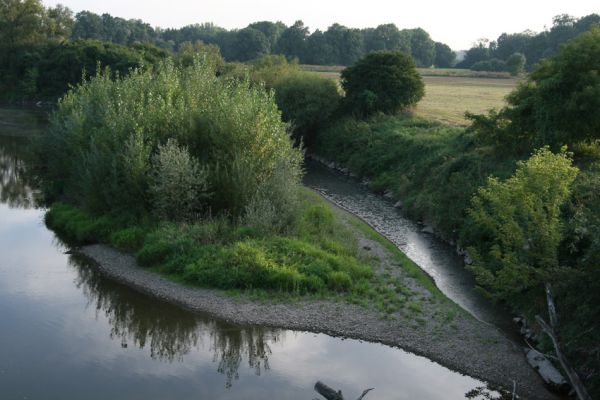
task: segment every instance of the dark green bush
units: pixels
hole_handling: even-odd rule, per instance
[[[338,107],[341,97],[337,85],[334,80],[311,73],[297,73],[276,81],[274,86],[276,101],[282,113],[282,118],[292,124],[296,141],[302,139],[305,144],[309,146],[314,142],[314,137],[318,130],[322,129],[331,119]]]
[[[542,61],[519,87],[507,97],[508,105],[497,113],[493,113],[487,117],[476,117],[476,123],[484,126],[483,130],[476,124],[473,129],[478,132],[481,138],[502,147],[517,149],[523,154],[527,154],[535,148],[549,145],[556,151],[563,145],[573,146],[583,141],[591,142],[600,139],[600,115],[597,111],[600,107],[600,75],[597,67],[600,63],[600,28],[596,27],[563,45],[558,55]]]
[[[350,67],[341,72],[342,86],[346,94],[344,101],[346,107],[349,112],[364,116],[380,112],[387,114],[394,114],[402,110],[415,105],[424,95],[424,84],[411,57],[400,52],[382,51],[369,54]]]

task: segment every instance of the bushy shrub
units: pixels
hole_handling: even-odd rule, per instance
[[[312,144],[317,131],[325,126],[330,120],[337,109],[341,98],[337,84],[334,80],[311,73],[297,73],[278,80],[274,86],[277,104],[282,112],[283,120],[291,122],[297,142],[301,139],[308,147]]]
[[[554,154],[546,147],[535,152],[530,159],[524,162],[519,162],[516,173],[509,179],[501,181],[496,178],[489,178],[487,185],[479,189],[468,212],[467,227],[464,232],[466,242],[473,245],[468,250],[475,263],[469,268],[475,273],[478,283],[492,295],[513,304],[529,294],[532,289],[541,289],[544,282],[552,282],[559,275],[558,251],[562,238],[562,224],[559,211],[570,195],[571,186],[579,170],[572,166],[572,161],[566,153]]]
[[[480,71],[499,72],[506,71],[506,63],[499,59],[493,58],[493,59],[481,61],[474,63],[470,68],[471,70],[476,71]]]
[[[250,227],[262,233],[273,232],[283,232],[286,227],[293,227],[294,223],[298,216],[299,205],[298,194],[299,184],[301,177],[298,169],[289,167],[285,165],[278,165],[275,169],[273,174],[267,182],[258,188],[245,210],[244,223]]]
[[[524,54],[517,52],[514,53],[506,60],[505,65],[506,70],[513,76],[517,76],[523,73],[525,69],[526,62],[526,58]]]
[[[291,178],[285,182],[291,192],[301,176],[302,151],[293,147],[286,126],[282,121],[272,94],[243,82],[218,79],[211,67],[198,60],[189,68],[176,67],[171,61],[162,62],[153,71],[133,70],[128,77],[115,77],[108,71],[98,74],[72,90],[61,100],[53,117],[50,131],[38,145],[46,196],[52,199],[64,198],[99,214],[109,211],[142,216],[155,209],[168,218],[186,218],[201,209],[239,219],[256,194],[272,184],[276,170]],[[187,188],[178,188],[169,179],[178,178]],[[188,189],[199,195],[178,196]],[[167,144],[170,139],[175,140],[180,147]],[[212,196],[201,196],[208,190]]]
[[[382,112],[388,114],[393,114],[416,104],[424,95],[425,91],[422,79],[416,68],[413,59],[409,56],[400,52],[383,51],[372,53],[359,60],[356,64],[342,71],[342,85],[346,94],[344,101],[348,111],[362,116]]]
[[[156,215],[164,219],[177,220],[194,220],[204,211],[202,207],[209,195],[208,191],[207,172],[200,168],[198,161],[189,154],[187,148],[178,146],[175,139],[169,139],[165,145],[159,145],[157,153],[152,158],[152,173],[149,190],[153,209]]]

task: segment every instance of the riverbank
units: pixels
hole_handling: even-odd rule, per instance
[[[417,280],[407,275],[404,270],[393,267],[397,260],[382,244],[363,234],[360,238],[361,248],[381,260],[378,274],[391,273],[402,279],[422,300],[415,308],[414,312],[396,312],[384,319],[374,308],[349,303],[338,299],[296,299],[292,301],[257,301],[245,295],[228,296],[224,291],[190,287],[171,281],[164,276],[139,267],[134,257],[104,245],[92,245],[79,248],[77,252],[90,258],[104,274],[139,291],[199,313],[206,313],[233,323],[257,325],[324,333],[396,346],[426,357],[466,374],[486,380],[495,385],[511,389],[514,380],[517,385],[517,392],[521,397],[535,399],[555,398],[546,389],[536,373],[527,365],[521,348],[508,340],[492,326],[476,320],[448,302],[439,300],[420,285]]]

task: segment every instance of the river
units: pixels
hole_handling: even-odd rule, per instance
[[[28,163],[29,137],[43,132],[43,112],[2,109],[0,113],[0,399],[263,399],[267,398],[311,400],[316,396],[312,385],[320,379],[354,399],[366,388],[375,387],[366,399],[464,399],[467,392],[487,385],[481,381],[450,370],[425,358],[385,345],[338,338],[327,335],[254,326],[237,326],[206,316],[194,314],[136,292],[106,278],[84,260],[65,253],[67,248],[43,223],[44,210],[35,204],[35,190],[28,179]]]

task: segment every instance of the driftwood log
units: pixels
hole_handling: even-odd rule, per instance
[[[555,330],[558,323],[555,304],[553,298],[550,284],[546,282],[545,289],[549,316],[550,318],[550,325],[547,324],[541,316],[537,315],[535,317],[542,329],[550,338],[552,342],[558,359],[576,393],[579,400],[592,400],[592,399],[580,379],[573,367],[572,367],[563,353],[562,353],[558,336]]]
[[[345,400],[345,399],[341,391],[342,390],[336,391],[322,382],[318,381],[315,385],[314,389],[317,392],[327,400]],[[368,392],[374,389],[373,388],[365,389],[362,394],[356,400],[362,400]]]

